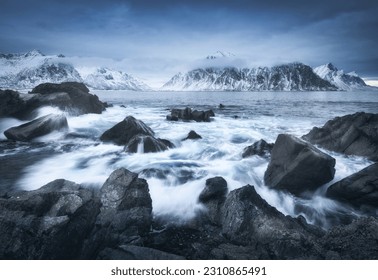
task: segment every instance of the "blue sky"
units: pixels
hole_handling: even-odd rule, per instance
[[[125,68],[132,74],[158,80],[167,80],[184,65],[189,68],[196,61],[218,50],[228,51],[233,53],[248,65],[268,65],[298,61],[314,66],[330,62],[348,72],[354,70],[363,77],[378,80],[378,0],[327,0],[308,1],[298,0],[277,1],[271,0],[258,1],[252,0],[215,1],[211,0],[192,1],[168,0],[155,1],[139,0],[122,1],[118,0],[64,0],[2,0],[0,14],[0,52],[4,53],[25,52],[36,48],[47,54],[57,54],[62,53],[68,56],[78,56],[104,58],[123,63]]]

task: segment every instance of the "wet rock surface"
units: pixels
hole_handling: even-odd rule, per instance
[[[314,191],[319,187],[333,179],[335,171],[335,159],[319,150],[310,144],[296,137],[286,134],[280,134],[277,138],[271,153],[271,159],[267,169],[264,175],[264,179],[267,186],[278,189],[287,191],[299,196],[301,193]]]
[[[273,148],[274,144],[268,143],[264,140],[262,139],[245,148],[244,149],[242,154],[242,158],[245,158],[250,157],[254,155],[257,155],[261,157],[268,157],[270,154]]]
[[[176,121],[181,120],[188,121],[193,120],[197,122],[210,122],[212,117],[216,116],[212,110],[201,111],[199,110],[192,110],[191,108],[187,107],[184,109],[173,109],[171,110],[171,114],[166,116],[166,119],[170,121]]]
[[[329,150],[349,155],[353,155],[364,156],[374,161],[378,161],[378,114],[360,112],[353,114],[334,118],[333,120],[329,120],[322,128],[315,127],[307,134],[301,137],[311,143],[322,147]]]
[[[350,204],[359,208],[366,206],[370,206],[378,209],[378,163],[374,164],[369,166],[360,171],[349,176],[345,178],[340,181],[333,184],[327,189],[326,195],[331,198]]]
[[[35,138],[43,136],[53,132],[59,132],[68,130],[68,125],[67,120],[65,116],[61,114],[50,114],[45,116],[44,116],[23,124],[19,126],[7,129],[4,133],[7,138],[11,140],[22,141],[29,141]]]

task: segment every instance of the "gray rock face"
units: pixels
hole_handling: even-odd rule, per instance
[[[303,258],[310,258],[319,254],[319,253],[312,238],[313,234],[308,231],[295,219],[284,215],[270,205],[257,194],[253,186],[248,185],[230,192],[223,206],[222,213],[222,233],[230,240],[234,243],[242,245],[250,245],[261,246],[259,254],[270,254],[270,258],[276,258],[279,256],[286,258],[294,258],[300,254]],[[259,252],[255,249],[255,253]]]
[[[184,260],[184,258],[180,256],[173,254],[168,253],[158,250],[152,248],[148,248],[139,246],[129,245],[123,245],[115,249],[107,248],[100,252],[98,259],[119,260]]]
[[[99,209],[99,202],[95,197],[93,191],[84,188],[72,182],[61,179],[52,182],[44,186],[37,190],[29,192],[19,192],[8,198],[0,198],[0,259],[72,259],[77,258],[82,247],[83,241],[92,228]]]
[[[127,145],[132,138],[137,135],[153,136],[154,132],[146,124],[139,120],[138,120],[131,116],[127,116],[124,120],[103,133],[100,138],[103,141],[108,142],[112,142],[118,145]]]
[[[110,228],[121,235],[124,232],[137,235],[144,234],[150,231],[152,220],[152,201],[150,196],[147,182],[143,179],[137,178],[137,174],[131,172],[123,168],[121,168],[114,171],[109,177],[100,190],[100,197],[102,205],[100,213],[98,217],[98,222],[102,225]]]
[[[309,191],[313,191],[322,185],[332,180],[335,172],[335,159],[319,150],[310,144],[303,141],[293,136],[285,134],[278,135],[271,154],[271,160],[264,175],[265,184],[270,187],[288,191],[296,195]]]
[[[270,155],[271,151],[273,148],[274,144],[267,143],[265,140],[262,139],[258,141],[247,147],[243,150],[242,157],[244,158],[249,157],[255,155],[257,155],[261,157],[268,157],[266,156]]]
[[[360,207],[366,205],[372,206],[378,208],[378,163],[369,166],[358,172],[347,177],[340,181],[335,183],[328,188],[326,195],[331,198],[354,205],[355,206]]]
[[[65,131],[68,129],[68,125],[67,120],[65,116],[61,114],[51,114],[44,116],[16,127],[12,127],[4,132],[5,136],[9,139],[19,141],[29,141],[35,138],[43,136],[55,131]]]
[[[301,137],[307,141],[320,146],[326,149],[348,155],[355,155],[368,157],[370,160],[378,161],[378,114],[373,114],[362,112],[335,118],[329,121],[321,128],[315,127],[307,134]]]
[[[202,192],[200,193],[199,197],[199,201],[204,204],[207,209],[205,213],[206,216],[209,221],[214,224],[220,224],[220,218],[221,208],[226,198],[227,192],[228,192],[227,183],[225,179],[221,177],[213,177],[215,178],[210,178],[206,180],[206,185]]]
[[[154,136],[146,135],[139,135],[141,134],[134,136],[128,143],[125,147],[125,152],[135,153],[139,152],[144,153],[150,153],[164,151],[175,146],[168,140],[156,138]]]

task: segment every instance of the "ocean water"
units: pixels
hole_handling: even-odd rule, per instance
[[[114,105],[101,114],[89,114],[75,117],[67,115],[69,127],[69,134],[56,133],[39,138],[29,144],[0,142],[1,178],[0,189],[7,190],[19,189],[34,190],[55,179],[62,178],[94,188],[100,188],[111,172],[118,168],[123,167],[138,173],[140,177],[147,180],[153,202],[153,212],[155,216],[163,216],[173,222],[182,222],[195,216],[198,211],[204,211],[203,206],[196,200],[204,187],[206,179],[219,175],[226,179],[230,191],[248,184],[254,185],[258,193],[270,204],[286,215],[296,216],[303,215],[309,223],[316,224],[326,228],[341,222],[346,215],[363,215],[344,205],[324,197],[324,193],[329,185],[372,164],[363,157],[347,156],[323,150],[336,158],[336,173],[333,181],[323,186],[315,193],[306,199],[270,189],[264,185],[263,177],[269,160],[256,156],[244,159],[240,156],[244,148],[261,139],[273,143],[279,133],[288,133],[299,137],[307,133],[315,126],[322,126],[326,121],[336,117],[361,111],[374,113],[378,113],[378,91],[352,92],[140,92],[118,91],[92,91],[103,101]],[[100,134],[130,115],[141,120],[153,129],[157,137],[167,139],[175,144],[176,148],[157,153],[138,154],[128,154],[123,151],[123,147],[99,141]],[[197,109],[214,109],[215,115],[211,123],[183,122],[168,122],[165,118],[171,108],[183,108],[187,106]],[[23,122],[10,118],[2,118],[0,122],[0,140],[4,140],[3,130]],[[182,141],[192,129],[201,135],[203,139]],[[39,116],[53,112],[66,114],[55,108],[47,107],[38,111]],[[224,108],[220,109],[218,104],[224,104]]]

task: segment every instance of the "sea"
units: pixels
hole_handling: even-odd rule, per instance
[[[75,182],[89,188],[100,188],[114,169],[122,167],[139,174],[139,177],[147,180],[153,203],[153,213],[155,217],[161,217],[172,223],[182,223],[190,220],[201,211],[207,211],[197,198],[205,186],[206,179],[221,175],[227,182],[229,191],[248,185],[253,185],[261,197],[284,214],[294,217],[302,216],[310,223],[326,228],[342,223],[350,216],[363,216],[364,214],[343,204],[324,197],[328,186],[372,164],[368,159],[361,157],[344,155],[322,149],[336,159],[336,172],[333,180],[320,188],[313,194],[301,198],[266,187],[263,178],[270,159],[257,156],[242,158],[243,149],[261,139],[273,144],[279,134],[285,133],[300,137],[309,132],[314,126],[320,127],[333,118],[358,112],[378,113],[378,91],[332,92],[157,92],[101,91],[92,90],[100,99],[113,105],[101,114],[87,114],[79,116],[71,116],[54,107],[45,107],[38,110],[37,115],[42,116],[52,112],[66,114],[69,127],[68,133],[55,133],[36,139],[32,143],[12,142],[7,141],[3,133],[8,128],[26,122],[11,118],[0,118],[0,196],[6,196],[16,190],[34,190],[56,179],[61,178]],[[151,127],[156,137],[170,140],[176,147],[163,152],[153,153],[138,153],[132,154],[124,152],[124,147],[99,141],[102,133],[124,119],[127,116],[133,116]],[[211,109],[216,113],[211,122],[201,122],[167,121],[166,117],[172,108],[186,108],[201,110]],[[203,139],[182,141],[191,129],[201,135]]]

